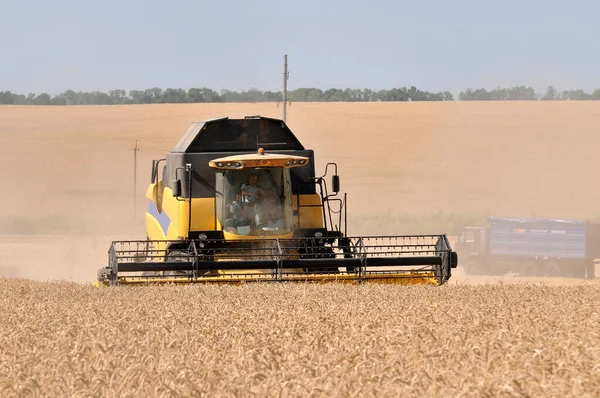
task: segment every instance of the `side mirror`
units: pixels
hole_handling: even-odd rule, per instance
[[[181,180],[178,179],[173,181],[173,196],[176,197],[180,197],[181,195],[182,188],[181,185]]]
[[[151,183],[156,183],[157,173],[156,160],[152,160],[152,164],[151,179]]]
[[[333,175],[332,180],[332,189],[334,193],[336,193],[340,192],[340,180],[338,175]]]

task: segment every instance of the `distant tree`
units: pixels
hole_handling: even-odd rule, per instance
[[[165,103],[183,103],[187,102],[187,94],[185,90],[179,89],[167,88],[162,95],[162,98],[160,102]]]
[[[454,97],[452,93],[448,91],[446,91],[442,93],[441,94],[442,101],[454,101]]]
[[[220,95],[221,98],[223,102],[240,102],[240,95],[239,93],[227,90],[221,90]]]
[[[467,101],[472,100],[473,93],[472,89],[469,88],[464,91],[462,91],[459,93],[459,97],[458,97],[460,101]]]
[[[343,101],[344,93],[343,95],[343,90],[336,88],[330,88],[324,92],[322,97],[322,101],[326,101],[337,102]]]
[[[483,88],[474,90],[472,89],[468,89],[458,95],[461,101],[492,101],[515,100],[537,100],[537,94],[533,88],[524,86],[517,86],[510,88],[496,88],[491,91],[488,91]]]
[[[562,97],[564,97],[561,99],[568,100],[586,100],[590,98],[590,96],[586,94],[583,90],[579,89],[575,90],[573,90],[563,91]]]
[[[129,92],[129,96],[131,103],[138,104],[140,104],[143,95],[143,91],[137,90],[130,90]]]
[[[51,105],[60,106],[67,105],[66,102],[65,98],[60,95],[57,95],[51,98]]]
[[[289,93],[291,98],[295,101],[302,102],[317,102],[322,101],[323,91],[317,88],[299,88],[294,90]]]
[[[462,101],[487,101],[491,100],[492,96],[486,89],[478,89],[474,90],[469,88],[465,91],[459,94],[459,99]]]
[[[33,98],[32,100],[32,104],[37,105],[52,105],[52,99],[49,94],[45,93],[41,93]]]
[[[509,88],[508,95],[509,93],[508,100],[529,101],[537,99],[535,91],[533,88],[524,86],[518,86],[516,87]]]
[[[218,93],[214,90],[207,88],[203,88],[202,91],[203,95],[207,102],[213,103],[214,102],[223,102],[221,98]]]
[[[484,89],[478,89],[474,90],[470,88],[459,94],[459,99],[462,101],[487,101],[491,99],[491,95]]]
[[[11,91],[0,91],[0,104],[15,104],[15,98],[12,93]]]
[[[144,96],[145,102],[143,103],[159,103],[163,102],[164,98],[163,91],[161,88],[155,87],[153,88],[144,90]]]
[[[498,101],[510,100],[510,90],[505,88],[501,88],[499,87],[494,89],[488,94],[489,100]]]
[[[108,92],[112,104],[124,104],[129,103],[129,99],[125,90],[117,89],[113,90],[110,90],[109,93]]]
[[[72,90],[68,90],[58,95],[61,98],[65,105],[75,105],[79,104],[78,98],[78,94],[74,91]]]
[[[551,101],[559,99],[558,96],[559,96],[556,89],[552,86],[549,86],[547,89],[546,93],[541,97],[542,100]]]
[[[193,103],[199,103],[208,102],[204,96],[203,93],[202,89],[198,88],[190,88],[187,93],[186,97],[188,102]]]

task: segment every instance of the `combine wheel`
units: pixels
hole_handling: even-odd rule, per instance
[[[355,258],[356,254],[356,250],[355,248],[351,246],[351,243],[349,239],[345,238],[340,238],[339,241],[339,247],[341,247],[344,254],[344,258],[348,259]],[[358,271],[356,267],[346,267],[346,272],[349,273],[355,273]]]
[[[170,276],[188,276],[190,272],[184,271],[148,271],[141,273],[143,277]],[[189,255],[184,252],[175,250],[168,253],[164,261],[173,262],[184,262],[188,260]]]
[[[310,259],[314,259],[335,258],[335,254],[333,248],[326,246],[321,246],[313,243],[304,249],[301,253],[304,257]],[[338,273],[339,269],[336,267],[318,267],[312,268],[305,268],[303,272],[314,273]]]
[[[167,253],[166,261],[173,262],[187,262],[189,259],[189,254],[182,251],[175,250]],[[165,276],[189,276],[192,274],[188,271],[164,271],[163,274]]]

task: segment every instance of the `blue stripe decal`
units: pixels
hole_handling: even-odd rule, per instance
[[[158,212],[156,205],[153,201],[149,200],[148,203],[148,213],[154,217],[159,223],[164,233],[165,237],[167,236],[167,233],[171,220],[164,210],[163,210],[162,214]]]

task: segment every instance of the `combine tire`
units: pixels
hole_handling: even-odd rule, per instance
[[[184,262],[188,261],[189,257],[187,253],[180,251],[175,250],[168,253],[167,257],[167,261],[172,262]],[[191,272],[185,271],[164,271],[163,274],[165,276],[189,276]]]
[[[314,259],[335,258],[335,254],[333,248],[326,246],[310,245],[302,250],[301,254],[305,258],[310,259]],[[339,269],[336,267],[318,267],[312,268],[305,268],[303,272],[314,273],[338,273]]]
[[[170,276],[188,276],[190,272],[184,271],[148,271],[141,273],[143,277]],[[188,257],[189,257],[187,253],[180,251],[171,251],[166,255],[165,261],[172,262],[183,262],[187,261]]]

